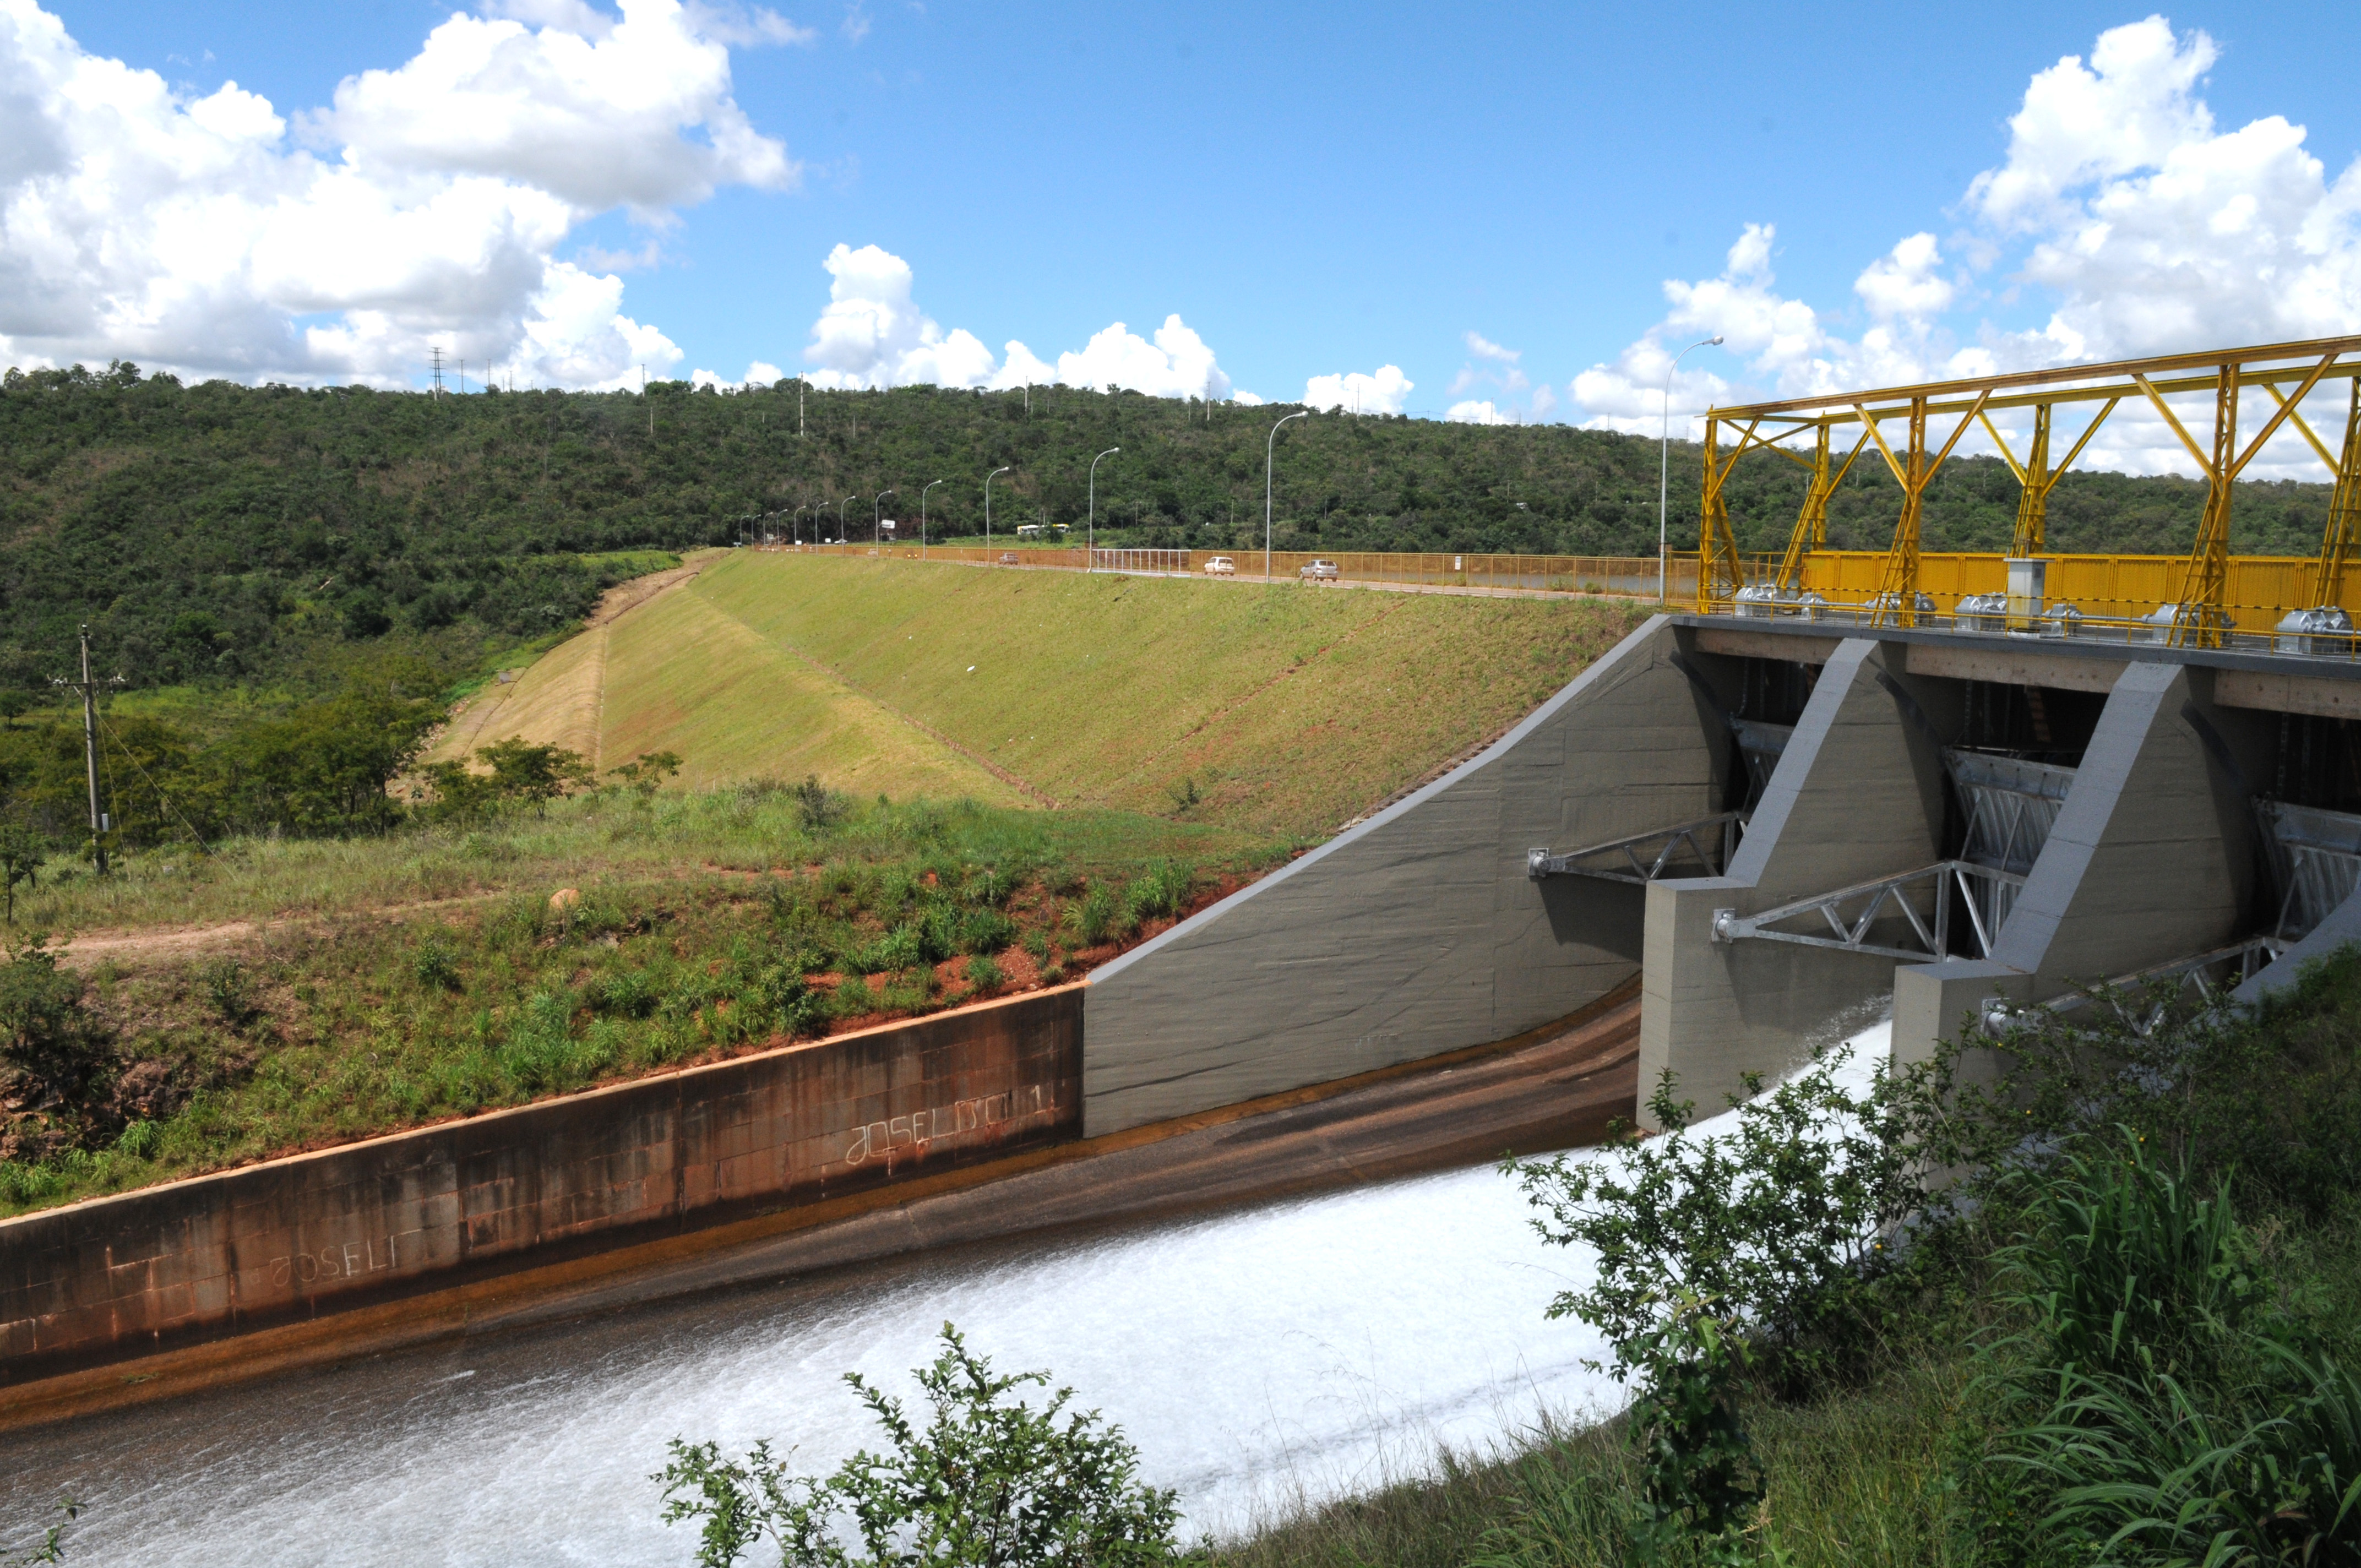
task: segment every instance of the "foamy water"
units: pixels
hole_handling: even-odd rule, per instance
[[[674,1435],[741,1449],[764,1435],[819,1472],[876,1437],[841,1375],[855,1370],[905,1396],[947,1318],[1002,1369],[1046,1367],[1137,1442],[1149,1480],[1180,1489],[1191,1531],[1235,1532],[1274,1507],[1365,1489],[1426,1465],[1441,1444],[1474,1449],[1512,1439],[1548,1415],[1581,1418],[1618,1408],[1621,1390],[1580,1365],[1603,1347],[1585,1325],[1543,1318],[1553,1295],[1587,1277],[1587,1258],[1540,1242],[1514,1184],[1487,1167],[1114,1234],[928,1255],[814,1280],[725,1292],[456,1346],[378,1358],[5,1440],[0,1543],[29,1538],[48,1499],[67,1490],[92,1505],[70,1561],[144,1565],[686,1563],[694,1554],[689,1530],[660,1525],[656,1471]],[[1883,1025],[1858,1036],[1857,1061],[1884,1054]]]

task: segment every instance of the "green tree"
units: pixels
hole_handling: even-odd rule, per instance
[[[42,847],[37,836],[23,823],[11,820],[0,823],[0,887],[5,887],[5,919],[13,924],[15,892],[20,884],[36,885],[38,870],[43,858]]]
[[[44,934],[34,934],[0,961],[0,1098],[22,1104],[80,1140],[93,1131],[106,1070],[112,1060],[114,1035],[85,1005],[85,986],[79,975],[61,968]]]
[[[579,753],[553,745],[527,743],[518,736],[477,750],[475,759],[486,771],[478,773],[460,762],[446,761],[429,765],[424,775],[435,796],[434,815],[446,818],[465,818],[525,804],[537,807],[591,784],[595,775]]]
[[[631,762],[609,770],[609,776],[619,779],[644,798],[653,795],[666,778],[678,775],[683,760],[670,750],[642,753]]]
[[[763,1442],[742,1461],[725,1458],[716,1443],[673,1441],[664,1483],[666,1523],[701,1520],[698,1568],[730,1568],[768,1535],[785,1568],[1139,1568],[1178,1561],[1175,1494],[1142,1484],[1136,1448],[1094,1411],[1068,1413],[1072,1390],[1060,1388],[1038,1408],[1022,1398],[1026,1387],[1048,1387],[1045,1373],[998,1374],[946,1322],[939,1357],[916,1374],[931,1413],[922,1427],[895,1400],[851,1373],[846,1377],[890,1440],[886,1453],[858,1453],[827,1479],[794,1476]]]

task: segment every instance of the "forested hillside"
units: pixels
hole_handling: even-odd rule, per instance
[[[488,392],[464,397],[178,382],[120,365],[106,371],[8,372],[0,393],[0,688],[39,691],[59,670],[77,620],[92,621],[107,667],[139,685],[312,679],[324,649],[386,642],[451,658],[574,624],[615,569],[580,556],[636,547],[725,543],[743,514],[822,503],[831,515],[876,514],[875,492],[895,488],[884,515],[915,516],[922,487],[937,530],[980,530],[982,477],[1010,465],[994,489],[994,523],[1083,521],[1092,455],[1121,446],[1098,470],[1097,515],[1119,543],[1228,547],[1260,538],[1266,437],[1279,410],[1042,388],[1025,393],[807,391],[795,382],[730,395],[660,381],[644,393]],[[1281,547],[1653,554],[1658,452],[1649,440],[1556,426],[1484,427],[1396,418],[1317,415],[1279,436],[1277,538]],[[2179,551],[2192,538],[2203,490],[2189,481],[2073,473],[2051,498],[2052,545],[2065,551]],[[2017,488],[2001,462],[1955,460],[1929,492],[1926,547],[1993,549],[2007,540]],[[2233,526],[2240,551],[2310,553],[2325,513],[2325,485],[2244,485]],[[1776,548],[1798,501],[1802,469],[1758,455],[1730,483],[1732,516],[1746,548]],[[1883,466],[1861,461],[1829,510],[1832,544],[1882,547],[1898,502]],[[1693,539],[1698,453],[1677,444],[1671,457],[1674,540]]]

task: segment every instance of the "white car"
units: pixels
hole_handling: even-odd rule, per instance
[[[1340,570],[1336,563],[1324,559],[1316,559],[1300,567],[1300,576],[1306,581],[1337,581],[1340,577]]]
[[[1235,569],[1233,558],[1225,555],[1215,555],[1207,560],[1202,569],[1207,575],[1219,576],[1235,576]]]

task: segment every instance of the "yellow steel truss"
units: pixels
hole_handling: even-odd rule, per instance
[[[2020,482],[2020,499],[2011,554],[2029,555],[2045,548],[2047,497],[2118,404],[2136,397],[2150,401],[2206,477],[2208,498],[2192,550],[2183,567],[2169,637],[2182,645],[2218,646],[2229,620],[2224,606],[2231,508],[2235,478],[2283,424],[2290,422],[2338,477],[2314,591],[2333,603],[2361,525],[2361,400],[2353,404],[2341,458],[2335,457],[2295,410],[2323,379],[2361,378],[2361,360],[2339,358],[2361,352],[2360,335],[1985,377],[1862,393],[1838,393],[1708,411],[1697,609],[1727,609],[1746,580],[1722,495],[1732,466],[1749,451],[1768,447],[1814,468],[1814,478],[1776,574],[1781,591],[1800,588],[1804,556],[1825,538],[1827,496],[1845,472],[1826,480],[1829,426],[1860,422],[1902,489],[1902,505],[1873,605],[1872,621],[1909,627],[1916,618],[1920,524],[1925,490],[1971,424],[1982,423]],[[2059,404],[2088,401],[2103,404],[2060,464],[2049,462],[2053,410]],[[2210,393],[2215,409],[2211,441],[2201,445],[2166,399]],[[2237,438],[2240,389],[2259,386],[2279,407],[2242,447]],[[2010,409],[2032,409],[2035,427],[2025,461],[2015,457],[1989,415]],[[1817,429],[1815,461],[1775,444],[1805,429]],[[1960,416],[1939,451],[1927,449],[1929,422],[1953,413]],[[1908,438],[1898,454],[1881,429],[1881,422],[1905,422]],[[1736,446],[1724,455],[1719,439],[1722,422],[1741,429]]]
[[[1831,471],[1830,427],[1821,422],[1812,427],[1816,433],[1816,451],[1809,460],[1783,447],[1773,447],[1783,455],[1808,468],[1812,476],[1775,577],[1775,587],[1783,598],[1799,597],[1802,592],[1806,557],[1825,544],[1828,501],[1868,442],[1869,433],[1865,429],[1840,466]]]

